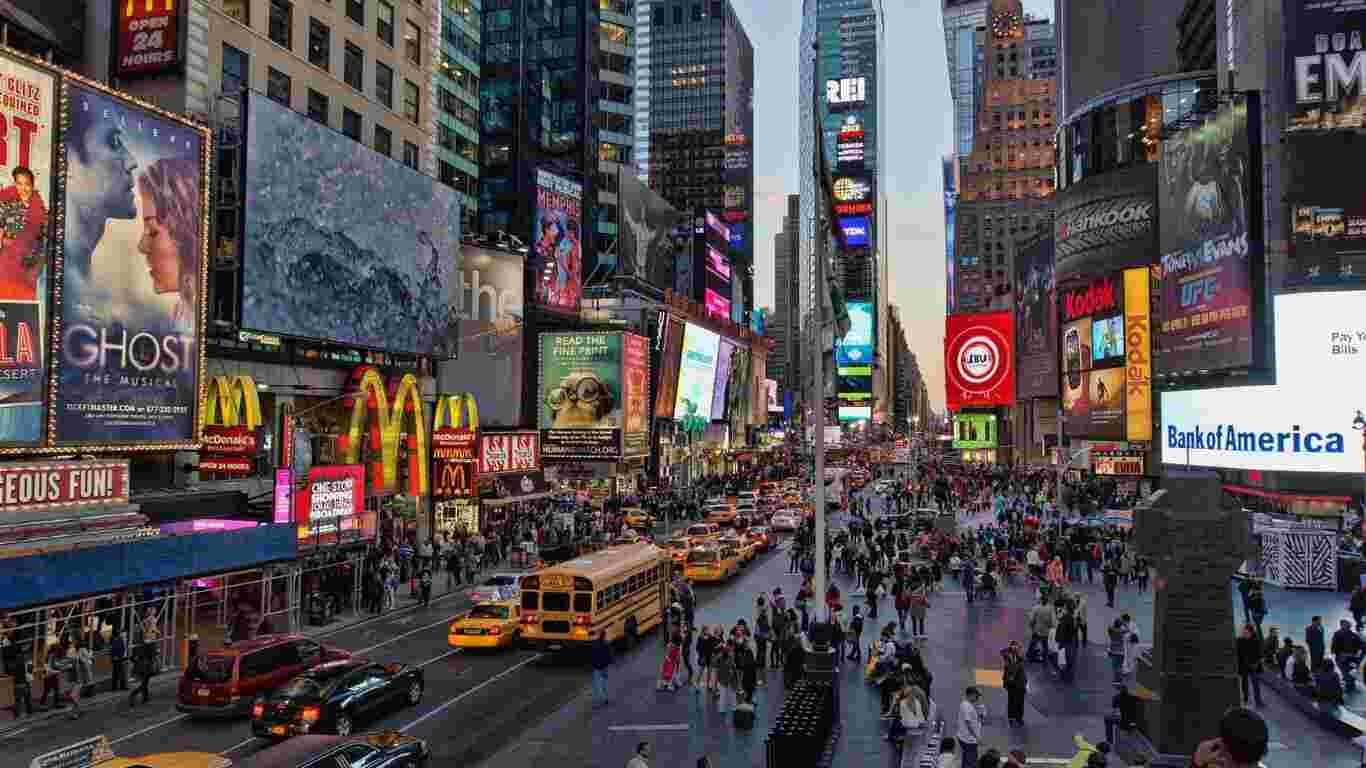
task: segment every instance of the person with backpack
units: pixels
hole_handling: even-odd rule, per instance
[[[864,617],[861,615],[859,606],[855,605],[852,609],[852,616],[849,623],[848,632],[851,648],[850,652],[846,658],[849,660],[862,660],[861,647],[861,636],[864,625]]]

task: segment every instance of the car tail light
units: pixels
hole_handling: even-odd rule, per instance
[[[587,615],[577,615],[574,620],[574,624],[578,626],[587,626],[590,622],[590,617]]]
[[[299,718],[302,722],[310,724],[316,723],[320,718],[320,708],[317,706],[305,706],[300,713]]]
[[[521,620],[522,624],[533,624],[537,622],[538,618],[538,614],[534,612],[527,612],[522,615]]]
[[[264,716],[265,706],[263,702],[258,701],[253,704],[251,712],[251,717],[254,719],[260,719]]]
[[[496,626],[487,629],[485,634],[497,636],[501,635],[502,629]]]

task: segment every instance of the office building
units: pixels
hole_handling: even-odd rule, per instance
[[[768,376],[778,382],[782,392],[795,391],[799,388],[801,357],[798,307],[800,299],[798,246],[800,205],[800,195],[787,195],[787,208],[780,231],[774,235],[774,257],[775,311],[767,320],[767,335],[775,340],[775,346],[768,359]]]
[[[635,4],[635,35],[634,123],[635,133],[634,156],[637,178],[648,184],[649,176],[651,70],[651,3],[645,0]]]
[[[752,224],[753,190],[753,48],[729,1],[683,3],[676,0],[651,0],[650,8],[649,185],[679,210],[702,208],[717,212],[730,228],[732,273],[732,321],[747,326],[754,299]]]
[[[457,190],[461,205],[464,231],[472,231],[477,221],[480,161],[480,130],[479,109],[481,0],[444,0],[441,4],[440,58],[435,62],[432,103],[436,105],[436,140],[434,150],[438,180]]]

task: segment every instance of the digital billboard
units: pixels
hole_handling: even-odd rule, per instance
[[[376,534],[376,514],[364,512],[364,500],[366,477],[365,466],[360,464],[315,466],[308,471],[307,479],[301,492],[294,496],[297,537],[301,547],[331,546],[337,544],[374,538]]]
[[[946,318],[945,353],[946,383],[946,405],[954,413],[965,407],[988,407],[1013,404],[1015,399],[1013,345],[1014,339],[1013,314],[1008,312],[992,313],[950,314]]]
[[[462,244],[457,247],[452,280],[452,310],[458,319],[459,327],[457,359],[437,362],[440,379],[452,390],[471,393],[480,405],[481,425],[487,427],[512,427],[524,424],[521,397],[507,397],[508,392],[522,392],[524,333],[521,319],[524,313],[523,290],[524,258],[522,254]]]
[[[1124,311],[1125,349],[1124,353],[1125,381],[1126,438],[1130,441],[1146,442],[1152,440],[1152,380],[1150,268],[1136,267],[1124,270]]]
[[[1093,365],[1093,355],[1092,351],[1093,335],[1091,330],[1092,322],[1088,317],[1065,324],[1062,334],[1062,371],[1064,375],[1075,372],[1089,370]]]
[[[455,357],[458,334],[455,270],[460,238],[461,209],[452,189],[254,91],[248,93],[245,213],[242,280],[242,326],[259,331],[408,353]]]
[[[1056,280],[1064,283],[1131,266],[1149,265],[1157,252],[1157,170],[1153,163],[1090,176],[1060,191],[1057,196],[1054,232],[1056,259]]]
[[[1366,174],[1366,154],[1360,151],[1354,136],[1344,133],[1309,134],[1301,133],[1286,138],[1286,194],[1290,217],[1287,267],[1284,278],[1286,290],[1300,290],[1366,287],[1366,190],[1354,181]]]
[[[204,291],[206,277],[209,133],[167,113],[134,104],[101,88],[67,79],[63,155],[66,171],[63,205],[64,235],[59,254],[64,266],[59,285],[61,335],[56,370],[55,444],[182,444],[197,439]]]
[[[1260,176],[1253,153],[1261,140],[1249,141],[1249,127],[1259,125],[1256,93],[1221,108],[1210,120],[1166,139],[1161,158],[1159,291],[1162,322],[1154,335],[1154,365],[1157,375],[1248,367],[1253,364],[1253,271],[1262,258],[1256,188]]]
[[[727,339],[721,338],[719,344],[714,376],[713,395],[710,417],[711,421],[721,421],[725,418],[726,408],[728,404],[728,393],[732,380],[734,354],[736,350],[735,345]]]
[[[674,409],[674,418],[679,421],[690,416],[709,419],[712,409],[720,337],[717,333],[687,322],[684,329],[678,376],[677,398]]]
[[[582,183],[537,168],[537,194],[532,235],[534,239],[531,249],[535,256],[535,300],[538,305],[562,311],[575,311],[582,292]]]
[[[997,447],[998,443],[996,414],[984,413],[959,413],[953,415],[953,433],[952,447],[956,449],[976,449]]]
[[[184,61],[184,51],[181,44],[181,11],[189,5],[186,1],[165,0],[123,0],[113,3],[115,14],[113,75],[118,78],[164,74],[176,71]]]
[[[1361,32],[1366,25],[1366,8],[1354,0],[1287,0],[1283,6],[1286,91],[1288,106],[1286,132],[1310,131],[1359,130],[1366,126],[1366,83],[1364,83]]]
[[[872,417],[872,406],[850,406],[842,405],[838,407],[837,415],[839,422],[846,422],[869,421]],[[835,440],[832,444],[839,444],[840,440]]]
[[[836,135],[836,167],[841,168],[863,169],[865,161],[865,132],[861,116],[857,113],[847,113],[843,117]]]
[[[850,247],[869,247],[870,221],[869,216],[848,216],[839,218],[839,225],[844,236],[845,244]]]
[[[662,335],[659,359],[659,376],[657,384],[654,414],[656,418],[673,418],[678,389],[680,364],[683,342],[684,322],[666,314],[661,314],[660,331]]]
[[[1363,296],[1360,292],[1341,291],[1275,295],[1276,384],[1165,392],[1161,396],[1162,461],[1167,464],[1235,469],[1338,473],[1360,477],[1366,464],[1362,433],[1366,420],[1366,403],[1358,383],[1366,380],[1366,319],[1361,312]]]
[[[833,180],[831,188],[835,204],[835,213],[839,216],[872,215],[873,210],[874,191],[871,178],[863,175],[837,175]]]
[[[1053,265],[1054,253],[1052,237],[1047,237],[1020,250],[1016,260],[1016,325],[1018,357],[1017,389],[1019,398],[1050,398],[1058,396],[1058,320]]]
[[[623,334],[619,332],[543,333],[540,337],[540,375],[538,417],[542,456],[546,458],[612,459],[620,457],[623,425]]]
[[[1092,367],[1105,367],[1122,363],[1124,354],[1124,317],[1119,315],[1094,319],[1091,324],[1091,351]]]
[[[690,216],[681,212],[635,177],[634,170],[624,165],[619,169],[618,186],[618,234],[616,274],[636,277],[660,288],[669,287],[675,259],[679,250],[686,250],[685,238],[690,239],[691,233],[686,225]]]
[[[54,170],[53,153],[56,146],[58,78],[55,73],[0,55],[0,82],[4,82],[6,97],[0,101],[0,115],[8,129],[0,157],[0,317],[0,445],[36,444],[43,436],[48,390],[47,373],[50,310],[48,289],[52,279],[50,255]]]
[[[622,455],[627,457],[647,455],[649,451],[649,352],[647,338],[625,332],[622,336],[622,371],[623,415]]]
[[[778,381],[771,379],[763,379],[767,410],[768,413],[782,413],[784,408],[778,394]]]
[[[704,304],[707,315],[720,320],[731,320],[732,303],[730,299],[725,297],[712,288],[706,288],[704,292]]]
[[[865,301],[847,301],[846,305],[849,318],[849,330],[836,345],[836,360],[838,364],[856,364],[869,365],[873,362],[875,342],[874,315],[872,303]]]
[[[846,77],[827,80],[825,85],[827,105],[832,108],[839,108],[859,105],[867,101],[867,77]]]

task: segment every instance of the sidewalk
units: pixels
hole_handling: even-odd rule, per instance
[[[316,626],[307,623],[305,612],[303,624],[295,633],[316,639],[321,639],[374,622],[386,620],[420,609],[422,605],[416,596],[408,597],[406,584],[399,590],[396,608],[377,614],[358,612],[334,620],[326,625]],[[71,712],[68,708],[57,710],[39,710],[20,719],[14,719],[12,709],[0,709],[0,742],[17,736],[37,725],[67,716]],[[81,708],[88,711],[104,709],[127,701],[130,692],[108,690],[112,680],[104,679],[96,683],[97,688],[106,689],[81,699]],[[166,667],[152,679],[149,689],[154,699],[173,698],[183,671],[178,667]],[[463,600],[465,592],[472,584],[460,584],[444,592],[434,590],[431,603],[435,605],[451,599]],[[509,569],[500,565],[482,571],[476,577],[474,583],[493,573]],[[445,585],[444,576],[437,579],[437,585]],[[134,687],[130,670],[130,688]]]

